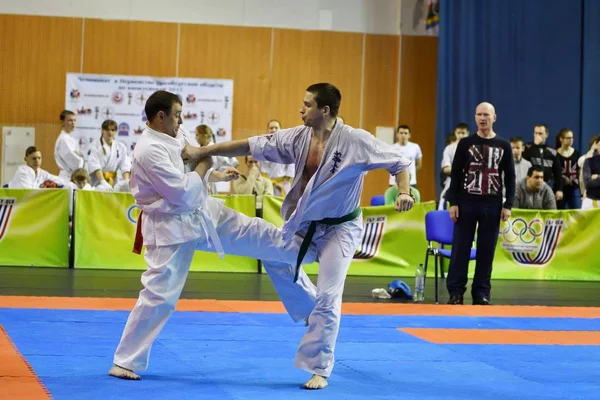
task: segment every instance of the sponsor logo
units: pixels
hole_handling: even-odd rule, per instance
[[[564,224],[564,220],[560,219],[549,219],[543,220],[539,218],[527,219],[529,218],[520,218],[509,219],[501,229],[500,234],[502,247],[513,256],[512,257],[518,264],[535,267],[542,267],[548,263],[553,259],[560,237]]]
[[[192,113],[188,111],[188,112],[183,115],[183,118],[186,119],[194,120],[198,118],[198,114],[194,113]]]
[[[186,103],[190,104],[194,104],[196,101],[196,96],[193,94],[188,94],[186,98]]]
[[[101,108],[100,113],[104,119],[113,119],[115,114],[113,108],[108,106],[106,106]]]
[[[126,214],[127,219],[133,224],[137,224],[137,221],[140,214],[140,210],[138,206],[134,204],[127,209]]]
[[[80,100],[81,96],[81,92],[77,89],[72,89],[69,94],[72,101],[76,101]]]
[[[208,120],[210,124],[215,125],[219,123],[220,119],[220,115],[217,113],[213,111],[208,114]]]
[[[385,225],[387,220],[386,216],[374,216],[372,217],[367,217],[364,223],[363,235],[362,236],[361,243],[353,258],[356,259],[370,259],[374,257],[378,254],[383,236]]]
[[[16,198],[0,198],[0,242],[6,236],[13,211],[13,209],[16,204]]]
[[[89,108],[82,107],[77,109],[76,110],[77,115],[90,115],[92,114],[92,110],[93,109]]]
[[[124,98],[123,93],[119,91],[112,93],[111,99],[114,104],[120,104],[123,102]]]
[[[118,136],[129,136],[129,132],[130,128],[128,124],[123,122],[124,123],[119,124],[118,127]]]

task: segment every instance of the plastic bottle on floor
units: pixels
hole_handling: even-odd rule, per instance
[[[423,264],[419,264],[419,266],[416,270],[415,275],[415,286],[413,294],[413,302],[424,302],[425,298],[424,292],[425,278],[425,272],[423,266]]]

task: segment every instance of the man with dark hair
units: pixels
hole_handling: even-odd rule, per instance
[[[12,179],[7,186],[10,188],[33,189],[46,188],[54,188],[65,185],[65,181],[59,177],[51,174],[41,168],[42,160],[42,154],[35,146],[31,146],[26,149],[24,160],[26,164],[18,167]]]
[[[411,128],[407,125],[401,125],[397,128],[394,146],[398,148],[403,156],[410,160],[411,164],[409,168],[410,178],[410,186],[417,188],[417,171],[421,169],[422,165],[422,152],[419,145],[410,141],[411,137]],[[389,186],[395,186],[395,177],[390,175]]]
[[[176,95],[165,91],[157,91],[149,97],[146,104],[147,125],[134,150],[132,158],[131,192],[141,212],[133,251],[140,254],[144,244],[146,248],[144,256],[148,267],[141,278],[144,289],[140,292],[138,300],[128,319],[114,357],[114,364],[108,374],[119,378],[136,380],[141,378],[133,371],[147,369],[152,344],[172,313],[184,286],[195,250],[217,252],[221,257],[226,253],[280,262],[293,262],[297,254],[301,237],[286,248],[283,244],[280,230],[262,219],[247,217],[223,205],[223,200],[210,197],[207,190],[208,181],[229,181],[237,177],[237,171],[232,168],[223,172],[213,170],[211,158],[200,159],[192,171],[187,173],[180,152],[187,141],[180,129],[182,109],[181,101]],[[316,252],[313,246],[306,258],[308,263],[315,260]]]
[[[239,179],[235,180],[233,183],[234,194],[249,195],[254,195],[256,199],[256,209],[262,216],[262,200],[264,195],[273,196],[273,185],[271,180],[261,175],[260,170],[261,167],[260,162],[256,161],[252,156],[245,156],[246,174],[241,174]]]
[[[523,158],[524,145],[524,141],[520,136],[515,136],[510,138],[510,142],[512,150],[515,167],[516,183],[518,183],[527,177],[528,171],[532,164],[528,161]]]
[[[455,140],[446,146],[443,152],[443,156],[441,164],[441,169],[440,173],[443,183],[443,188],[440,197],[438,208],[440,210],[446,209],[446,202],[447,204],[446,193],[450,187],[451,179],[451,169],[458,142],[469,135],[469,129],[467,124],[461,122],[456,125],[453,132]]]
[[[535,124],[533,142],[527,145],[522,157],[532,163],[532,165],[542,167],[544,171],[544,181],[552,187],[555,193],[556,201],[563,199],[563,192],[562,169],[555,149],[547,146],[546,141],[549,135],[549,128],[545,123]]]
[[[320,389],[325,387],[334,365],[334,352],[340,324],[342,295],[346,274],[362,236],[362,221],[359,204],[365,174],[370,170],[385,168],[395,175],[399,193],[395,203],[396,210],[405,211],[412,207],[414,200],[410,194],[408,167],[410,163],[397,149],[377,139],[369,132],[342,124],[336,119],[341,101],[341,92],[334,86],[326,82],[307,87],[300,110],[303,125],[269,134],[197,149],[187,147],[183,153],[184,160],[194,160],[211,155],[240,156],[251,154],[255,159],[283,163],[295,163],[296,173],[292,190],[286,195],[282,208],[282,215],[284,219],[283,238],[286,243],[298,232],[304,236],[303,246],[294,265],[270,262],[263,263],[285,307],[294,321],[304,321],[308,316],[308,329],[298,348],[295,365],[311,373],[313,377],[303,386],[308,389]],[[304,248],[312,243],[316,245],[319,259],[319,275],[316,287],[300,267]]]
[[[527,177],[517,181],[515,192],[514,208],[524,209],[545,210],[556,210],[557,206],[554,194],[549,185],[544,182],[544,170],[539,166],[531,166],[527,172]]]
[[[59,177],[66,182],[70,181],[72,173],[77,169],[84,167],[85,161],[78,142],[72,135],[76,127],[76,114],[69,110],[63,110],[60,115],[62,130],[55,143],[54,152],[55,161],[59,169]]]
[[[499,230],[500,221],[506,221],[510,217],[515,191],[515,174],[511,148],[507,141],[497,136],[493,129],[493,125],[496,120],[495,108],[490,104],[485,102],[477,105],[475,117],[478,129],[476,134],[463,139],[458,144],[452,166],[451,184],[446,197],[450,203],[450,216],[455,223],[452,247],[452,252],[447,279],[447,287],[450,297],[448,304],[463,304],[463,296],[466,289],[470,253],[477,228],[477,252],[475,273],[472,285],[473,305],[490,305],[491,277],[492,267]],[[506,199],[503,204],[503,188],[506,188]]]

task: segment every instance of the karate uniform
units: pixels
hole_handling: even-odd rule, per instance
[[[57,176],[53,175],[42,169],[38,168],[37,172],[32,168],[27,165],[20,165],[8,185],[9,188],[32,189],[39,189],[44,182],[48,180],[54,182],[58,185],[64,185],[65,183],[62,179]]]
[[[238,160],[234,157],[213,156],[213,169],[219,171],[223,171],[229,167],[237,167],[239,164]],[[197,141],[194,135],[182,125],[180,127],[179,133],[183,136],[185,144],[195,147],[201,147]],[[218,194],[217,186],[215,182],[207,182],[209,194]],[[188,164],[186,167],[186,171],[190,171],[193,170],[192,165]]]
[[[142,275],[143,289],[129,317],[114,357],[114,364],[133,370],[143,370],[147,367],[152,344],[173,311],[184,286],[194,252],[199,250],[240,255],[286,263],[294,262],[301,238],[295,240],[296,245],[284,246],[279,229],[263,220],[245,216],[223,205],[223,200],[209,197],[205,182],[212,170],[202,179],[196,172],[185,173],[181,153],[183,146],[189,142],[182,133],[175,138],[146,127],[133,152],[132,173],[130,184],[132,193],[142,212],[141,221],[143,244],[147,247],[144,255],[148,268]],[[316,252],[313,247],[306,262],[315,261]]]
[[[131,163],[127,147],[123,142],[114,140],[110,146],[105,142],[98,139],[91,144],[89,149],[88,164],[88,171],[90,175],[91,182],[94,187],[98,186],[100,182],[96,178],[95,171],[99,170],[103,173],[114,176],[113,187],[118,187],[126,181],[123,177],[123,173],[129,173],[131,170]]]
[[[408,168],[410,163],[399,150],[377,139],[367,131],[336,123],[325,148],[320,166],[309,182],[302,182],[312,134],[312,128],[303,126],[249,139],[250,151],[255,159],[285,164],[294,163],[297,173],[291,190],[285,198],[281,211],[285,222],[282,229],[285,244],[298,232],[306,233],[312,221],[320,221],[326,218],[337,218],[350,215],[358,208],[365,175],[367,171],[379,168],[387,168],[393,176]],[[299,271],[298,280],[294,283],[296,266],[267,261],[263,263],[286,309],[295,322],[309,317],[309,327],[300,344],[296,356],[295,365],[311,373],[327,377],[331,374],[334,363],[334,351],[340,323],[342,295],[346,274],[362,236],[362,217],[358,214],[354,219],[337,225],[317,224],[312,243],[316,246],[320,266],[316,288],[303,271]],[[303,183],[307,185],[302,193]]]
[[[274,195],[277,196],[284,197],[291,189],[292,185],[290,181],[294,179],[295,173],[295,168],[294,164],[281,164],[267,161],[261,163],[261,171],[265,177],[272,181],[274,188]],[[277,184],[283,188],[283,192],[277,188]]]
[[[85,163],[84,158],[81,154],[79,143],[72,135],[62,131],[55,142],[54,153],[55,162],[59,168],[59,177],[66,182],[70,182],[72,173],[79,168],[83,168]]]

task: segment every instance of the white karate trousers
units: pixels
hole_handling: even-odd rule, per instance
[[[600,200],[595,200],[585,197],[584,197],[582,201],[582,204],[581,209],[589,209],[600,208]]]
[[[284,265],[278,262],[262,262],[286,309],[295,322],[309,317],[308,329],[301,341],[295,359],[295,367],[329,378],[334,365],[334,352],[340,324],[342,296],[347,272],[362,236],[362,215],[354,220],[335,226],[318,225],[312,243],[316,245],[319,263],[319,270],[316,288],[305,273],[301,270],[297,283],[293,282],[295,265]]]
[[[145,370],[148,365],[151,348],[153,343],[172,313],[183,289],[194,253],[197,249],[214,252],[214,245],[209,248],[206,241],[195,240],[168,246],[147,246],[144,255],[148,268],[143,274],[141,279],[144,289],[140,292],[137,303],[129,316],[120,341],[114,356],[114,364],[132,370]],[[223,206],[216,229],[226,254],[240,255],[287,264],[295,263],[302,238],[298,236],[292,245],[284,247],[280,230],[273,225],[259,218],[251,218]],[[305,263],[315,262],[316,257],[316,246],[311,246],[305,258]]]

